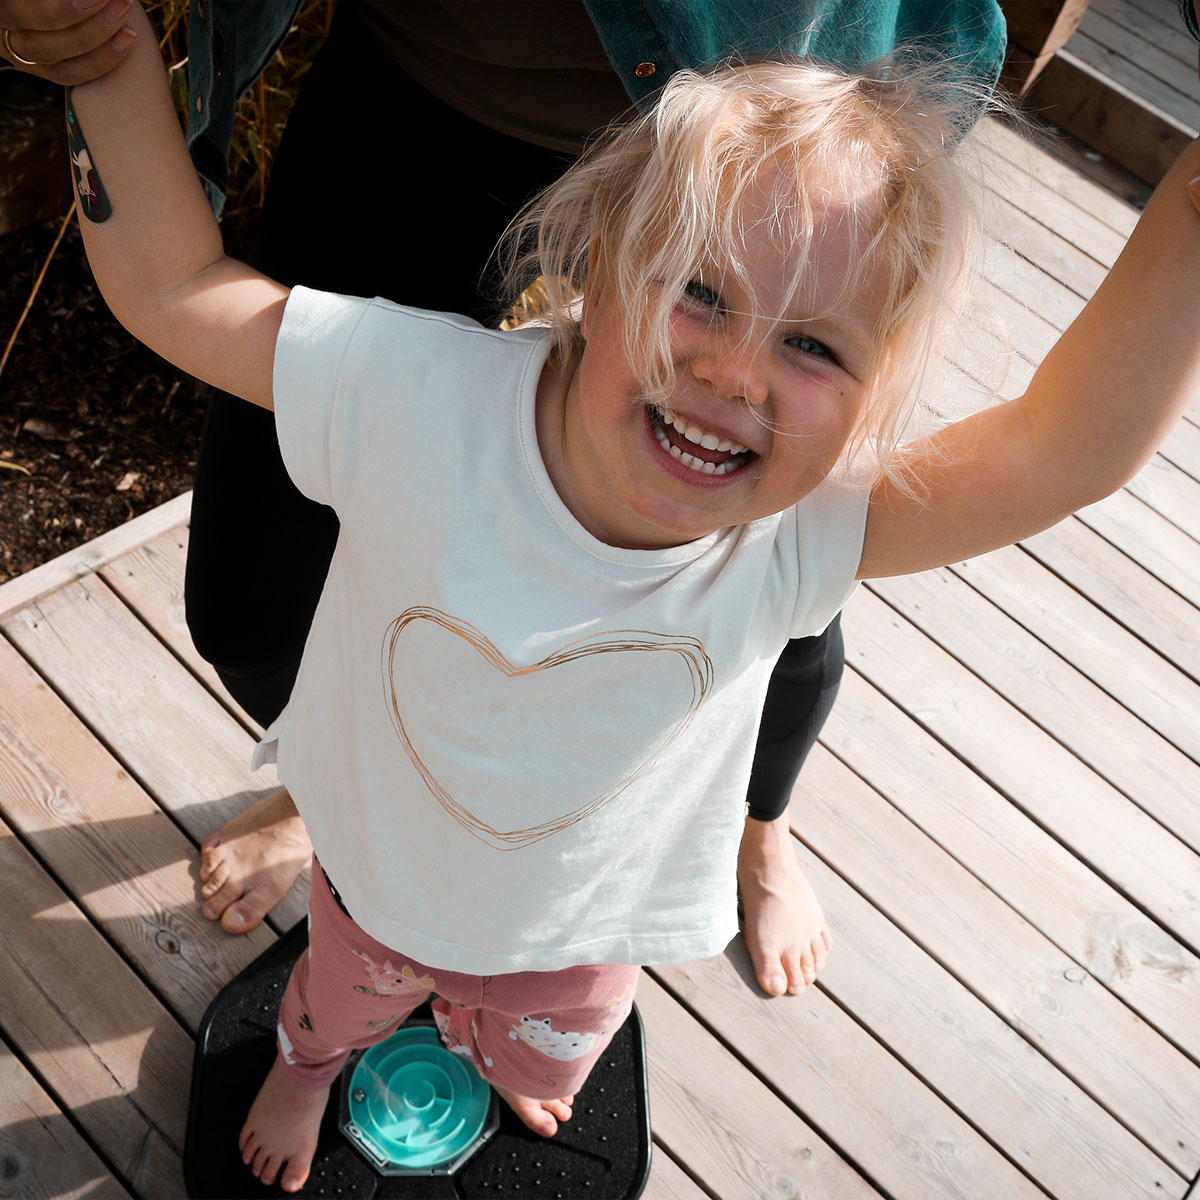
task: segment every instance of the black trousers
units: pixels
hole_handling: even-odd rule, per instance
[[[353,295],[378,295],[423,308],[464,313],[486,322],[499,317],[479,276],[500,234],[521,202],[565,170],[569,157],[492,131],[441,103],[409,79],[383,54],[348,4],[336,8],[330,35],[305,79],[278,152],[249,260],[272,279]],[[272,414],[223,393],[210,402],[197,468],[185,586],[188,624],[197,647],[244,709],[266,725],[287,702],[337,537],[338,523],[332,511],[303,497],[291,482],[280,459]],[[844,662],[837,623],[823,637],[790,642],[771,680],[750,787],[751,815],[766,821],[784,812],[793,782],[832,704]]]

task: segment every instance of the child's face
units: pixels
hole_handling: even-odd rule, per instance
[[[606,543],[633,548],[658,548],[682,544],[720,528],[745,523],[790,507],[819,484],[833,467],[856,423],[871,365],[871,348],[878,303],[870,287],[845,287],[866,233],[854,233],[846,204],[835,197],[819,215],[804,292],[765,341],[744,314],[752,305],[733,277],[711,266],[679,296],[672,315],[671,340],[676,377],[668,398],[653,404],[622,348],[622,302],[605,287],[585,299],[583,355],[561,398],[561,416],[538,431],[553,429],[542,452],[563,499],[586,528]],[[743,206],[744,258],[764,311],[780,312],[787,294],[785,264],[762,223],[772,182],[769,177]]]

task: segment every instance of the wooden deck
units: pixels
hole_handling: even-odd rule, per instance
[[[860,590],[845,615],[849,668],[840,700],[791,804],[796,854],[817,885],[838,942],[826,972],[804,996],[768,1001],[751,985],[740,941],[721,958],[647,972],[638,999],[650,1038],[654,1168],[647,1194],[652,1200],[893,1197],[899,1200],[1125,1200],[1200,1197],[1200,409],[1129,489],[1023,545],[957,567]],[[213,993],[276,937],[271,929],[229,939],[198,915],[195,857],[199,839],[272,784],[246,769],[254,733],[192,649],[183,624],[181,583],[189,511],[186,497],[0,589],[0,1196],[178,1198],[193,1034]],[[1010,395],[1103,275],[1137,216],[1125,198],[1000,129],[994,150],[1004,184],[1003,239],[994,243],[987,299],[1011,330]],[[286,929],[303,911],[295,892],[275,925]]]
[[[1176,0],[1088,0],[1077,30],[1036,82],[1030,97],[1031,107],[1147,181],[1155,182],[1185,144],[1200,132],[1200,81],[1197,76],[1197,44],[1185,29]],[[1037,11],[1044,6],[1024,0],[1013,0],[1009,8],[1026,6]]]

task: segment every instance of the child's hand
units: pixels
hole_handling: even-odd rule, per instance
[[[136,37],[125,23],[132,8],[132,0],[0,0],[0,52],[17,69],[63,85],[81,84],[106,74],[120,61]]]

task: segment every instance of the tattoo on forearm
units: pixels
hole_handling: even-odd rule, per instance
[[[65,92],[67,131],[71,162],[80,211],[93,223],[102,223],[112,215],[112,208],[90,156],[72,100],[73,89],[68,87]]]

